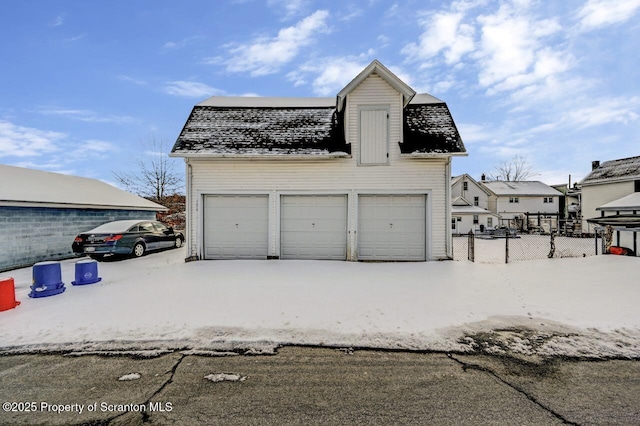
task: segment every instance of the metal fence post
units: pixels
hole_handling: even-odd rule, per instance
[[[555,233],[552,231],[550,234],[550,249],[549,253],[547,257],[549,258],[553,258],[555,254],[556,247],[555,246]]]
[[[509,263],[509,243],[510,231],[508,227],[507,227],[505,235],[505,263]]]
[[[469,230],[468,237],[468,260],[474,262],[475,260],[475,237],[473,232]]]

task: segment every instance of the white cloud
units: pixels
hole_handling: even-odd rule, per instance
[[[52,108],[43,108],[38,111],[42,114],[49,115],[55,115],[85,122],[98,123],[104,123],[125,124],[134,123],[138,120],[129,116],[107,115],[88,110],[51,107]]]
[[[595,29],[626,21],[632,18],[636,12],[640,9],[640,0],[589,0],[580,10],[577,15],[580,20],[580,25],[582,29],[587,30]]]
[[[287,76],[296,86],[307,83],[311,79],[312,90],[315,94],[321,96],[334,96],[369,64],[361,58],[344,57],[346,58],[325,58],[308,62],[295,71],[288,74]]]
[[[8,121],[0,120],[0,158],[5,157],[33,157],[58,151],[60,149],[59,142],[67,136],[63,133],[50,131],[45,131],[33,128],[20,126],[14,124]]]
[[[265,75],[277,72],[281,67],[294,59],[303,47],[311,45],[315,40],[318,34],[329,32],[327,22],[330,12],[323,10],[319,10],[290,27],[281,29],[276,37],[261,37],[248,44],[232,45],[227,46],[232,55],[230,59],[225,60],[226,68],[229,72],[248,72],[253,76]]]
[[[117,78],[123,81],[125,81],[138,85],[147,85],[148,83],[146,81],[138,79],[125,75],[119,75]]]
[[[190,36],[192,37],[187,37],[177,41],[169,41],[164,43],[163,48],[168,50],[172,50],[181,49],[198,40],[202,37],[199,36]]]
[[[450,65],[459,62],[464,55],[474,50],[474,34],[475,30],[473,26],[462,22],[464,17],[463,13],[457,12],[439,12],[441,13],[429,14],[420,19],[420,25],[426,30],[420,37],[419,43],[411,43],[403,48],[401,53],[414,59],[430,59],[442,52],[446,63]]]
[[[285,19],[301,14],[307,6],[309,2],[308,0],[268,0],[267,4],[271,7],[283,8],[285,12]]]
[[[536,68],[541,60],[548,64],[552,59],[557,62],[553,67],[555,71],[569,69],[569,58],[562,52],[557,52],[543,43],[543,39],[563,29],[557,21],[546,19],[539,20],[527,9],[520,9],[504,3],[495,14],[479,16],[478,21],[481,28],[480,49],[474,56],[480,65],[479,80],[480,85],[497,91],[514,89],[534,82],[549,75],[546,71],[550,71],[550,67],[544,64],[539,67],[539,75],[536,75]]]
[[[54,27],[62,26],[64,23],[64,19],[63,15],[58,15],[54,20],[51,25]]]
[[[635,97],[630,99],[624,98],[601,99],[592,102],[591,106],[576,109],[566,114],[565,120],[576,125],[580,128],[587,128],[612,123],[621,123],[626,124],[636,121],[640,118],[638,111],[640,107],[640,98]]]
[[[170,82],[167,82],[164,88],[165,93],[176,96],[195,98],[203,98],[223,94],[223,91],[220,90],[203,83],[190,81],[174,81]]]

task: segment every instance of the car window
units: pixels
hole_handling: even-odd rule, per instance
[[[164,224],[156,222],[156,223],[153,224],[157,230],[157,231],[162,233],[168,229]]]
[[[155,232],[155,228],[154,228],[152,223],[144,223],[140,225],[140,230],[143,232]]]
[[[136,225],[132,227],[126,232],[137,232],[139,231],[139,227],[140,226]]]

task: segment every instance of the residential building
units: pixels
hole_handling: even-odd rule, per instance
[[[451,161],[454,156],[466,155],[466,151],[446,103],[428,94],[418,94],[378,61],[373,61],[333,98],[290,98],[212,97],[194,107],[170,155],[185,158],[187,173],[187,259],[328,259],[360,261],[400,260],[419,261],[451,258]]]

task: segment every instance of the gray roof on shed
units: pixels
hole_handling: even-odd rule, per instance
[[[34,206],[45,207],[80,208],[158,211],[163,211],[168,209],[158,204],[105,183],[99,180],[5,165],[0,165],[0,206]]]
[[[603,162],[596,168],[589,173],[581,182],[582,185],[588,185],[602,183],[640,179],[640,156],[626,158]]]

